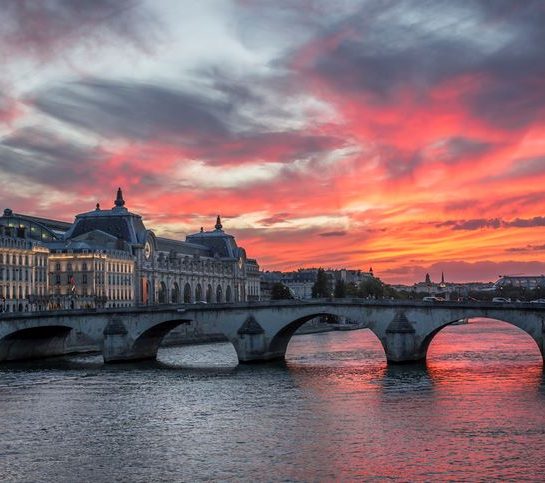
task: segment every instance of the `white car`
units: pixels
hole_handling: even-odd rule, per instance
[[[430,296],[425,296],[427,297],[423,297],[422,301],[427,302],[441,302],[445,301],[445,299],[440,297]]]
[[[545,304],[545,299],[538,299],[534,300],[531,300],[530,303],[534,303]]]
[[[498,297],[494,297],[492,300],[492,302],[499,303],[507,303],[511,302],[511,300],[510,298]]]

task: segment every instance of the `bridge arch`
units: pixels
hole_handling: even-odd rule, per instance
[[[296,331],[303,325],[310,320],[317,317],[329,315],[325,312],[317,312],[317,313],[306,315],[293,321],[285,326],[278,332],[276,334],[271,341],[270,346],[271,352],[282,354],[284,355],[287,349],[289,342]]]
[[[140,333],[133,342],[128,352],[123,355],[122,361],[131,360],[137,360],[156,359],[158,350],[161,343],[165,336],[171,331],[180,325],[188,322],[188,320],[178,319],[174,320],[167,320],[156,324]],[[115,362],[116,358],[109,358],[108,362]]]
[[[66,340],[68,336],[73,329],[71,326],[58,324],[57,325],[30,327],[16,330],[3,336],[0,340],[0,361],[10,361],[30,359],[35,359],[62,355],[66,353]]]
[[[471,317],[467,317],[467,319],[486,319],[505,324],[519,329],[521,333],[524,333],[524,337],[529,338],[536,344],[545,363],[545,354],[543,346],[543,339],[540,333],[541,337],[536,337],[534,331],[527,327],[525,323],[522,321],[508,317],[497,318],[493,317],[486,317],[482,315],[475,315]],[[421,343],[420,351],[424,354],[424,358],[427,357],[428,350],[435,337],[444,329],[454,324],[460,319],[451,320],[442,324],[424,337]]]

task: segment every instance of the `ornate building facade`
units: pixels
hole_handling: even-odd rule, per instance
[[[187,236],[185,241],[163,238],[146,228],[140,215],[130,212],[125,206],[122,192],[119,188],[112,209],[101,209],[98,203],[94,210],[77,215],[72,224],[14,213],[7,208],[0,220],[0,227],[8,239],[17,241],[28,258],[29,270],[47,270],[41,285],[34,286],[31,278],[27,291],[22,293],[32,296],[11,302],[9,310],[20,310],[19,303],[23,303],[22,310],[85,308],[164,304],[197,303],[229,303],[260,299],[260,279],[259,266],[255,260],[247,258],[245,250],[237,245],[234,237],[224,232],[219,215],[213,230],[200,232]],[[44,255],[31,257],[32,250]],[[36,265],[38,260],[46,265]]]

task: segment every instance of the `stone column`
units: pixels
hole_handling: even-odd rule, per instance
[[[108,322],[103,332],[104,337],[103,342],[103,354],[104,362],[111,362],[122,361],[130,359],[130,354],[133,343],[128,334],[128,331],[120,318],[114,318]]]
[[[272,358],[268,351],[268,345],[265,338],[265,331],[257,321],[253,315],[249,315],[237,332],[237,338],[232,341],[237,353],[240,362],[255,362],[268,360]]]
[[[426,356],[426,350],[419,341],[416,336],[416,330],[408,319],[403,311],[399,311],[391,322],[386,330],[386,334],[382,341],[386,354],[388,363],[406,363],[425,360]]]

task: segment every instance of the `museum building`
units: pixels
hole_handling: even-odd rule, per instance
[[[234,237],[224,231],[219,215],[213,230],[200,232],[187,236],[185,241],[163,238],[146,228],[140,215],[130,212],[125,206],[122,192],[119,188],[112,209],[101,209],[99,204],[91,211],[77,215],[74,222],[70,223],[18,214],[6,209],[0,219],[0,296],[5,311],[125,307],[141,305],[193,303],[227,303],[260,300],[260,273],[256,260],[247,258],[245,250],[237,245]]]

